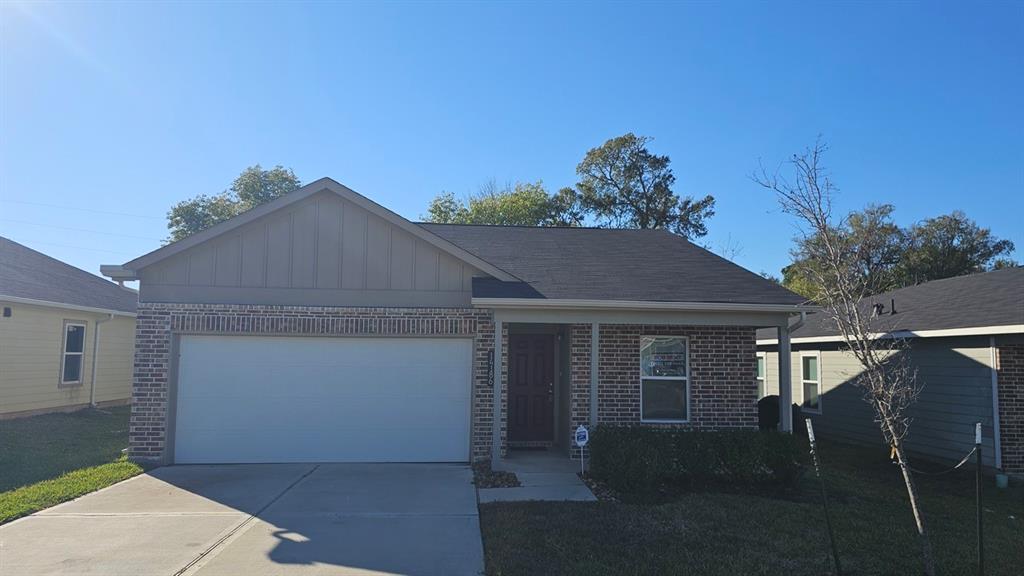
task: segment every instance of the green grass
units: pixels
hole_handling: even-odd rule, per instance
[[[573,575],[750,574],[819,575],[831,573],[827,535],[813,472],[805,478],[798,493],[786,499],[740,494],[690,493],[664,504],[650,505],[605,502],[591,503],[502,503],[481,505],[481,522],[488,576],[563,574]],[[830,502],[844,574],[915,574],[921,572],[913,520],[897,468],[889,463],[883,450],[831,444],[822,447],[831,496]],[[940,575],[975,573],[975,510],[973,474],[965,473],[940,477],[917,476]],[[991,478],[986,478],[985,525],[987,575],[1020,574],[1024,561],[1024,488],[1018,486],[998,493]]]
[[[113,484],[142,472],[144,468],[123,458],[121,452],[127,445],[129,407],[117,407],[103,411],[85,410],[68,414],[49,414],[26,418],[0,421],[0,524]]]

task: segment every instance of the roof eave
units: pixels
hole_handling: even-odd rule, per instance
[[[674,311],[716,311],[777,313],[781,312],[796,313],[818,311],[821,307],[804,304],[762,304],[740,303],[702,302],[638,301],[628,300],[558,299],[530,298],[486,298],[474,297],[471,301],[473,307],[503,309],[556,309],[649,311],[653,310]]]
[[[923,330],[899,330],[890,332],[873,334],[871,338],[880,339],[911,338],[929,338],[1002,335],[1011,334],[1024,334],[1024,324],[985,326],[945,329]],[[845,341],[841,335],[825,335],[827,336],[799,337],[791,338],[791,344],[824,343],[833,343]],[[756,345],[778,345],[778,339],[758,339]]]
[[[85,312],[105,314],[109,314],[134,318],[138,315],[134,312],[97,307],[84,306],[74,304],[10,296],[0,294],[0,301],[30,305],[57,308]]]

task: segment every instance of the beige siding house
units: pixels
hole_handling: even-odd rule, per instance
[[[126,404],[130,398],[135,321],[135,292],[121,287],[4,238],[0,238],[0,387],[0,418],[24,416],[50,411],[68,411],[92,405]]]
[[[1012,269],[932,282],[884,294],[872,299],[893,329],[886,335],[907,337],[910,364],[916,369],[921,392],[909,414],[913,419],[906,446],[917,454],[940,462],[956,461],[973,448],[975,423],[982,423],[983,460],[986,465],[1015,475],[1024,473],[1024,269]],[[822,319],[810,318],[805,326],[793,332],[791,359],[793,368],[791,380],[792,398],[822,435],[863,443],[882,443],[882,438],[871,409],[855,382],[860,366]],[[777,369],[778,343],[771,333],[758,334],[758,368],[763,395],[779,395],[779,379]]]

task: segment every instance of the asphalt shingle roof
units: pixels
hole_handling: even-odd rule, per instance
[[[474,298],[527,298],[770,304],[802,304],[805,299],[676,235],[660,230],[457,225],[420,223],[422,227],[524,281],[506,282],[491,278],[477,278],[473,287]]]
[[[0,236],[0,297],[5,296],[134,313],[137,305],[137,293],[17,243]]]
[[[875,320],[881,331],[909,330],[914,331],[1014,325],[1024,325],[1024,268],[1012,268],[933,281],[884,293],[870,298],[863,305],[869,310],[873,303],[885,305],[884,313]],[[809,315],[804,326],[792,333],[795,338],[817,337],[839,335],[825,314],[817,313]],[[775,339],[777,334],[775,329],[763,329],[758,332],[758,339]],[[896,314],[888,313],[894,301]]]

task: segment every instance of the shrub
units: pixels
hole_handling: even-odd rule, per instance
[[[688,490],[762,490],[780,491],[794,488],[803,473],[802,450],[794,436],[782,433],[750,431],[700,431],[643,427],[598,426],[593,432],[590,443],[591,454],[590,471],[592,476],[617,492],[645,497]]]

